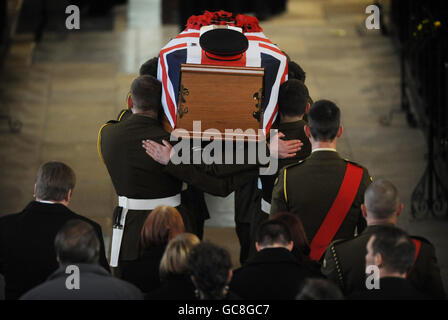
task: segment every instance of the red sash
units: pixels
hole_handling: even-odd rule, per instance
[[[412,239],[413,242],[415,246],[415,252],[413,265],[409,271],[407,275],[408,277],[412,271],[412,270],[419,255],[419,254],[421,247],[421,241],[416,239]]]
[[[325,251],[342,224],[350,209],[356,196],[363,174],[363,169],[348,162],[344,178],[335,200],[330,209],[318,231],[314,237],[310,245],[311,252],[310,253],[310,259],[319,261]]]

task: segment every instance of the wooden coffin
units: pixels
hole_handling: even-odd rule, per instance
[[[248,129],[253,129],[254,134],[244,135],[235,135],[232,139],[255,139],[263,139],[258,134],[262,126],[263,114],[261,110],[261,102],[264,72],[264,68],[245,67],[217,66],[190,64],[182,64],[176,124],[176,129],[185,129],[191,137],[198,137],[199,133],[193,130],[193,121],[201,120],[201,138],[207,138],[207,129],[218,129],[224,137],[225,129],[241,129],[244,133]]]

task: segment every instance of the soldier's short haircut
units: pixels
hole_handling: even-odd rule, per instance
[[[364,197],[364,203],[368,212],[369,216],[372,216],[372,218],[381,219],[386,219],[391,217],[397,210],[400,203],[399,194],[397,188],[389,181],[384,179],[380,179],[374,181],[366,190]]]
[[[288,80],[292,79],[296,79],[302,81],[304,84],[306,79],[306,74],[304,70],[295,62],[293,61],[289,61],[288,64]]]
[[[140,76],[145,75],[150,75],[156,78],[157,78],[158,58],[159,57],[153,57],[141,65],[140,69],[139,70],[139,74]]]
[[[143,111],[148,111],[152,110],[158,112],[161,110],[161,96],[162,88],[161,84],[155,77],[148,75],[140,76],[134,80],[131,86],[131,95],[134,106],[136,108]]]
[[[66,199],[69,191],[74,189],[76,181],[76,177],[74,171],[64,163],[55,161],[51,161],[42,165],[37,172],[36,185],[36,198],[41,200],[56,201],[61,201]]]
[[[340,125],[340,110],[334,102],[327,100],[321,100],[314,102],[309,111],[308,116],[308,124],[313,138],[318,141],[331,141],[335,139],[339,129]]]
[[[97,263],[99,259],[100,243],[97,235],[92,225],[84,221],[77,219],[73,220],[69,220],[58,232],[54,242],[56,253],[61,264],[84,263],[92,264]]]
[[[282,84],[280,87],[278,101],[278,109],[281,114],[289,116],[302,116],[305,112],[309,97],[309,93],[307,88],[302,81],[295,79],[290,79]]]
[[[407,273],[414,263],[415,246],[410,238],[405,231],[393,226],[378,226],[378,228],[372,236],[375,236],[372,245],[373,254],[381,253],[383,261],[383,267],[390,272],[396,272],[402,274]]]
[[[260,246],[269,246],[277,244],[280,245],[285,245],[283,246],[289,245],[292,240],[291,234],[289,229],[287,225],[283,221],[277,220],[266,220],[259,226],[256,240]]]

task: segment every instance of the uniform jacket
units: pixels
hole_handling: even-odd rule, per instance
[[[290,212],[298,215],[302,221],[306,235],[310,243],[319,229],[334,201],[342,183],[346,169],[347,161],[340,157],[338,153],[333,151],[315,151],[308,158],[300,162],[286,167],[282,169],[275,184],[272,196],[271,214],[279,212]],[[344,239],[353,238],[356,229],[360,232],[365,228],[366,224],[360,208],[366,188],[371,182],[370,176],[367,169],[363,168],[364,170],[361,182],[351,208],[341,226],[335,235],[333,239]]]
[[[322,277],[320,273],[319,269],[314,269],[311,265],[300,263],[286,248],[267,248],[260,251],[252,258],[248,260],[244,266],[234,271],[229,289],[244,299],[262,300],[260,299],[295,299],[304,280],[310,277]]]
[[[104,268],[109,269],[105,254],[104,242],[100,225],[84,217],[73,212],[63,204],[49,204],[32,201],[23,211],[17,214],[8,215],[0,218],[0,274],[4,274],[6,285],[6,299],[17,299],[25,292],[46,280],[48,276],[58,268],[54,244],[54,240],[57,233],[66,222],[73,219],[79,219],[90,223],[94,228],[100,242],[100,263]]]
[[[356,291],[365,288],[365,264],[366,246],[368,241],[379,227],[378,226],[369,226],[356,238],[349,240],[339,240],[332,243],[327,250],[323,262],[322,273],[338,285],[346,296]],[[416,289],[433,299],[445,299],[445,294],[434,247],[428,240],[418,237],[413,237],[421,242],[420,252],[410,273],[408,279]]]
[[[47,281],[26,293],[20,300],[142,300],[142,294],[134,285],[113,277],[100,266],[95,264],[76,264],[79,269],[79,289],[75,289],[67,290],[66,283],[68,277],[75,274],[72,271],[66,274],[66,266],[61,266],[49,277]]]

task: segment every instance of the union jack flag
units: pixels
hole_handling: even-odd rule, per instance
[[[264,96],[262,107],[264,111],[263,124],[264,133],[267,134],[271,126],[277,115],[278,106],[277,102],[280,85],[287,80],[288,74],[287,59],[283,52],[275,45],[261,32],[247,32],[243,34],[248,38],[249,44],[247,51],[243,54],[242,58],[236,61],[218,61],[209,59],[204,53],[199,44],[200,31],[196,29],[186,29],[164,46],[160,52],[158,64],[158,79],[162,84],[162,105],[165,113],[172,127],[176,128],[176,120],[181,64],[202,64],[225,65],[252,67],[260,67],[264,68]]]

